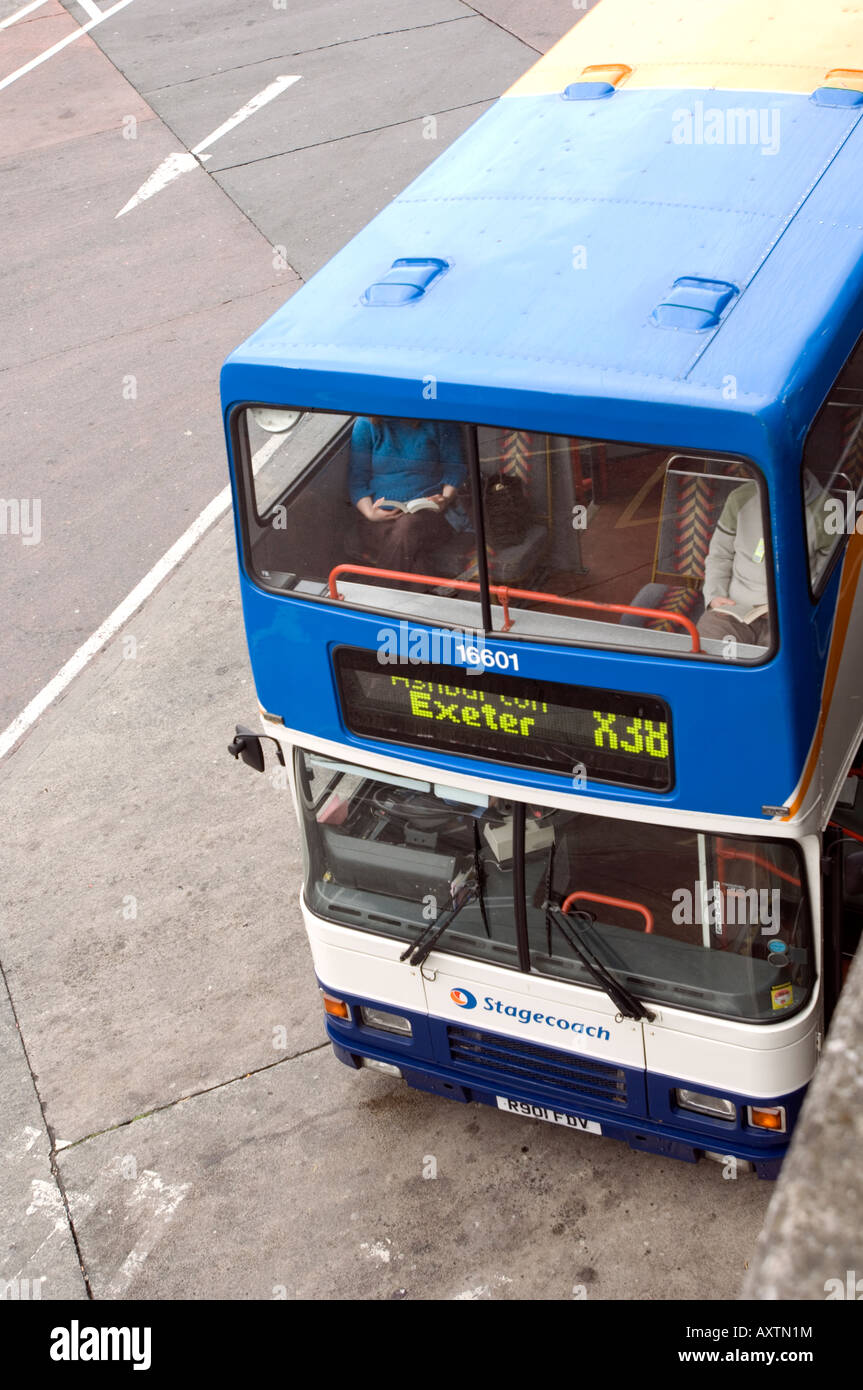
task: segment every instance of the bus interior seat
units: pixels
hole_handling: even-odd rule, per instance
[[[724,476],[668,467],[663,484],[659,522],[652,578],[632,599],[632,606],[652,608],[670,612],[697,622],[704,612],[702,591],[706,556],[719,516],[730,492],[741,483],[741,477],[733,475]],[[621,614],[620,624],[664,631],[680,631],[678,625],[633,614]]]
[[[479,443],[479,463],[484,492],[488,481],[498,475],[522,480],[528,513],[528,523],[521,539],[508,545],[494,547],[487,538],[488,566],[490,582],[503,585],[526,585],[541,573],[547,561],[551,531],[548,504],[549,479],[546,436],[525,431],[510,430],[494,431],[490,430],[481,431]]]

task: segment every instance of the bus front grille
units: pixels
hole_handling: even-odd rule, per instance
[[[627,1100],[626,1073],[617,1066],[576,1056],[528,1042],[507,1038],[477,1030],[449,1025],[446,1029],[451,1060],[461,1067],[484,1074],[485,1081],[491,1080],[491,1073],[501,1078],[537,1083],[574,1097],[581,1096],[596,1101],[626,1106]]]

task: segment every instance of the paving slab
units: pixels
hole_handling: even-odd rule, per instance
[[[57,0],[49,0],[45,4],[0,31],[0,81],[4,78],[47,49],[78,27],[72,17]],[[0,22],[19,12],[23,7],[22,3],[12,4],[7,1],[0,9]]]
[[[5,984],[0,979],[0,1092],[3,1098],[3,1123],[0,1147],[0,1298],[16,1301],[87,1298],[87,1291],[62,1195],[51,1166],[51,1144]],[[79,1209],[87,1206],[88,1194],[78,1194]]]
[[[442,23],[474,13],[471,7],[456,0],[343,0],[265,0],[237,5],[237,0],[207,0],[207,4],[177,4],[175,0],[139,0],[116,17],[123,22],[106,34],[100,25],[98,41],[108,55],[140,92],[146,93],[224,71],[319,48],[327,48],[372,36]],[[74,14],[76,0],[66,0],[68,10]]]
[[[244,649],[231,521],[224,520],[182,566],[0,769],[0,814],[10,825],[2,847],[0,954],[49,1122],[59,1141],[74,1140],[265,1065],[320,1041],[319,1003],[297,901],[302,868],[290,793],[231,760],[226,751],[236,721],[256,721],[257,709]]]
[[[44,4],[38,9],[24,16],[18,23],[28,23],[48,15],[59,13],[64,9],[59,0],[45,0]],[[17,14],[25,7],[27,0],[0,0],[0,22]],[[4,33],[8,31],[0,31]]]
[[[10,186],[5,201],[5,219],[16,235],[7,239],[7,253],[27,217],[27,208],[31,197],[39,198],[41,213],[49,209],[54,215],[53,257],[56,261],[58,245],[70,239],[63,205],[54,200],[56,192],[69,192],[73,215],[75,207],[74,183],[55,185],[37,175],[33,190],[16,180],[13,192],[11,174],[29,166],[20,158],[28,152],[79,140],[105,131],[121,134],[155,118],[152,108],[117,76],[89,35],[84,37],[62,52],[21,77],[0,94],[3,133],[0,154],[4,182]],[[45,41],[30,43],[19,56],[19,66],[50,45]],[[0,43],[18,32],[18,26],[0,33]],[[31,34],[34,26],[22,23],[21,30]],[[67,31],[74,28],[66,17],[62,22]],[[116,157],[118,146],[111,144],[112,155]],[[111,218],[117,209],[105,207]]]
[[[599,0],[543,0],[542,4],[525,3],[525,0],[472,0],[471,8],[511,33],[541,53],[545,52],[577,23]],[[625,45],[625,35],[620,40]]]
[[[693,1167],[635,1153],[619,1143],[561,1132],[560,1128],[409,1091],[402,1083],[343,1067],[327,1048],[294,1059],[62,1152],[58,1160],[67,1187],[90,1197],[72,1212],[95,1297],[345,1300],[455,1300],[734,1299],[769,1195],[755,1179],[724,1181],[718,1164]]]
[[[431,113],[426,117],[267,159],[264,165],[254,162],[216,173],[214,177],[272,244],[285,246],[287,260],[306,280],[338,250],[488,108],[491,102],[482,101],[451,111]]]
[[[122,80],[106,59],[88,33],[13,82],[0,93],[0,115],[2,119],[1,159],[111,129],[121,130],[123,121],[133,118],[139,122],[153,119],[153,112],[142,98]],[[0,32],[0,80],[15,72],[81,26],[54,1]],[[13,209],[17,235],[20,193],[17,189],[4,198],[7,217],[12,221]]]
[[[178,149],[176,139],[159,121],[149,119],[137,125],[135,139],[125,139],[120,120],[114,129],[0,161],[5,197],[15,208],[15,236],[7,250],[4,267],[8,285],[15,282],[18,291],[6,310],[6,330],[0,350],[0,370],[57,354],[66,350],[187,315],[278,283],[289,294],[291,277],[275,269],[274,258],[243,214],[201,168],[180,177],[166,189],[118,220],[115,216],[168,154]]]
[[[302,78],[263,111],[238,126],[213,145],[208,170],[212,172],[422,117],[434,112],[495,98],[529,66],[534,53],[516,39],[480,17],[472,16],[445,23],[356,41],[337,48],[307,51],[295,60],[277,58],[148,93],[150,104],[190,148],[282,73],[299,74]]]

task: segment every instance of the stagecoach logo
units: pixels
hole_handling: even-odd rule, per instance
[[[455,987],[450,993],[451,1000],[458,1006],[462,1008],[472,1008],[476,1007],[477,1001],[475,996],[469,991]]]
[[[586,1025],[582,1022],[526,1008],[520,1008],[489,996],[485,996],[482,1003],[483,1010],[505,1016],[525,1026],[532,1023],[542,1024],[550,1028],[609,1042],[611,1036],[607,1028],[596,1025]],[[468,990],[461,988],[455,988],[450,991],[450,1000],[460,1008],[472,1009],[478,1006],[477,998]]]

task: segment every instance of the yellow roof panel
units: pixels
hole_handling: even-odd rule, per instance
[[[639,88],[689,88],[808,93],[823,85],[863,88],[863,0],[662,0],[602,0],[504,95],[509,97],[553,93],[582,78],[585,67],[631,68],[616,79],[616,85]],[[593,71],[584,80],[615,80]],[[844,72],[825,81],[828,73],[838,69]]]

